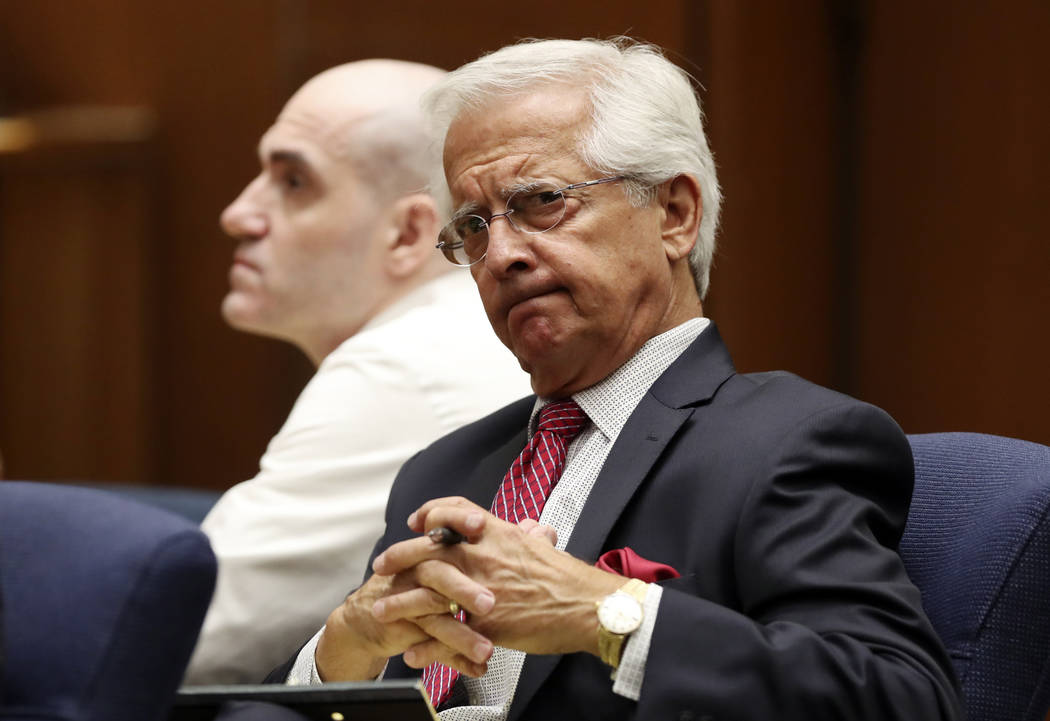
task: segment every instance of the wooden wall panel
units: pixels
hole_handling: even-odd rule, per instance
[[[406,0],[398,4],[396,16],[389,7],[377,3],[363,4],[347,12],[345,3],[338,0],[316,0],[296,6],[295,37],[302,42],[296,53],[299,75],[304,78],[322,68],[350,59],[388,56],[424,62],[451,69],[486,52],[523,38],[534,37],[606,37],[626,33],[660,44],[672,53],[682,54],[692,29],[683,20],[691,3],[686,0],[654,0],[640,13],[636,3],[619,0],[603,3],[599,11],[595,6],[552,0],[538,0],[528,3],[493,3],[482,6],[469,2],[436,3],[425,0]]]
[[[833,153],[835,137],[834,50],[823,2],[810,1],[786,4],[711,3],[707,11],[710,66],[706,76],[706,110],[712,143],[724,192],[723,220],[707,312],[719,325],[740,370],[787,369],[825,385],[833,380],[835,237],[834,215],[836,168]]]
[[[132,475],[114,461],[96,464],[77,460],[91,430],[86,419],[66,419],[51,436],[49,453],[68,458],[62,471],[48,466],[31,425],[13,418],[1,440],[9,476],[40,477],[62,475],[103,480],[117,479],[223,488],[254,474],[262,448],[283,420],[311,369],[299,350],[231,331],[219,318],[233,243],[218,230],[218,213],[257,170],[254,145],[280,105],[284,90],[275,86],[280,64],[278,3],[139,2],[110,0],[91,7],[46,0],[0,5],[0,47],[18,59],[2,73],[7,113],[73,102],[136,103],[155,110],[157,148],[149,160],[159,198],[151,207],[149,223],[133,231],[150,251],[152,270],[148,303],[127,307],[116,292],[124,267],[96,268],[100,281],[112,273],[117,282],[102,287],[121,322],[131,322],[136,313],[151,347],[143,353],[152,375],[147,387],[132,389],[150,398],[147,420],[154,433],[144,468]],[[135,435],[136,417],[114,411],[114,422],[108,425],[107,457]],[[106,349],[74,347],[65,343],[66,358],[110,372],[117,362],[106,358]],[[24,216],[46,217],[53,205],[44,195],[22,195]],[[49,322],[29,316],[25,323],[46,332]],[[89,186],[96,178],[77,176],[76,181]],[[67,227],[84,223],[71,214]],[[5,359],[16,350],[6,345]]]
[[[154,199],[148,142],[84,146],[61,146],[0,158],[0,401],[0,431],[7,475],[14,477],[135,481],[152,476],[156,437],[153,416],[155,378],[151,352],[151,326],[146,322],[153,265],[147,242],[150,210]]]
[[[526,35],[608,35],[631,30],[681,54],[690,30],[681,21],[686,1],[664,0],[640,16],[632,2],[608,2],[601,13],[548,0],[527,6],[495,7],[483,16],[468,13],[467,8],[415,1],[395,7],[321,0],[232,0],[218,4],[195,0],[106,0],[88,7],[52,0],[30,3],[0,1],[0,52],[9,60],[0,71],[0,112],[11,113],[72,102],[143,105],[157,113],[156,151],[151,160],[159,196],[142,236],[153,262],[149,304],[139,308],[142,337],[149,338],[150,411],[147,425],[155,435],[140,474],[143,482],[223,488],[253,475],[266,442],[279,426],[312,369],[299,351],[287,345],[231,331],[222,321],[217,308],[225,292],[232,244],[218,229],[218,214],[257,171],[255,145],[292,91],[309,76],[332,64],[377,55],[412,59],[451,67],[484,51]],[[73,475],[103,480],[130,475],[116,465],[76,462],[82,453],[64,452],[75,468],[52,469],[38,460],[43,452],[26,424],[14,418],[0,437],[9,476]],[[51,444],[58,449],[83,448],[87,418],[71,418]],[[104,349],[65,345],[65,356],[108,367]],[[27,217],[48,212],[46,204],[21,195]],[[114,437],[135,438],[122,429],[134,423],[129,415],[110,429]],[[42,332],[48,330],[47,320],[29,315],[23,323]]]
[[[223,488],[252,475],[267,439],[276,431],[312,369],[296,348],[230,330],[218,315],[233,243],[217,228],[218,214],[256,172],[255,144],[292,91],[311,75],[335,63],[373,56],[399,57],[450,67],[521,37],[631,34],[657,42],[702,81],[711,136],[726,196],[723,232],[707,309],[720,325],[742,370],[782,367],[888,407],[908,430],[973,429],[1050,441],[1044,417],[1048,250],[1040,209],[1045,203],[1048,119],[1042,76],[1047,63],[1047,5],[1041,2],[973,3],[945,8],[821,0],[774,4],[614,0],[595,7],[545,0],[524,5],[408,0],[395,6],[334,0],[162,0],[36,1],[0,0],[0,115],[74,103],[143,106],[157,118],[150,150],[115,176],[84,170],[12,185],[11,170],[0,169],[0,438],[9,476],[63,475]],[[48,336],[64,362],[47,397],[33,398],[16,366],[37,361],[28,334]],[[67,250],[56,265],[25,239],[44,228]],[[45,303],[12,304],[7,297],[34,297],[33,283],[62,313]],[[97,414],[70,411],[62,398],[107,412],[103,433]],[[35,433],[41,420],[55,416],[46,434]],[[113,204],[84,192],[113,192]]]
[[[971,430],[1012,435],[1050,443],[1050,383],[1046,371],[1050,356],[1050,249],[1046,211],[1050,180],[1050,103],[1045,78],[1049,62],[1050,5],[1038,2],[1016,2],[1007,11],[998,3],[968,3],[940,6],[873,4],[868,27],[870,49],[864,74],[860,260],[858,289],[858,394],[889,409],[908,431]]]

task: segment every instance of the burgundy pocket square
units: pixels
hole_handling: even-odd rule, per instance
[[[629,547],[625,547],[621,549],[613,549],[601,555],[595,564],[597,568],[631,578],[635,578],[648,583],[662,581],[680,577],[678,571],[671,566],[646,559],[640,556]]]

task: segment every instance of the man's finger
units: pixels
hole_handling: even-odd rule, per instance
[[[449,546],[440,543],[436,543],[426,535],[399,542],[391,546],[377,556],[373,561],[372,568],[375,573],[382,576],[392,576],[406,571],[426,561],[444,557],[448,559],[447,552],[451,550]]]
[[[440,527],[447,527],[458,532],[471,541],[475,541],[482,533],[489,520],[495,520],[488,512],[472,504],[466,505],[445,505],[436,505],[420,515],[424,532]]]
[[[457,567],[441,561],[425,561],[414,568],[415,578],[420,585],[432,589],[449,600],[457,602],[463,608],[476,615],[483,615],[491,611],[495,603],[495,597],[492,591],[465,574]]]
[[[449,613],[420,618],[416,620],[417,625],[435,641],[446,648],[442,651],[438,648],[436,657],[429,658],[428,662],[439,660],[443,663],[447,660],[454,661],[454,656],[459,655],[475,664],[484,664],[490,658],[493,651],[493,644],[489,639],[458,620]],[[427,647],[433,649],[432,645]]]
[[[399,620],[412,620],[419,617],[444,613],[450,613],[450,600],[441,594],[424,587],[419,587],[379,599],[373,604],[372,613],[376,620],[383,623],[389,623]]]
[[[452,653],[449,649],[437,641],[429,640],[411,647],[404,652],[403,657],[407,665],[414,668],[425,668],[432,663],[437,662],[453,668],[462,674],[473,677],[481,677],[487,670],[487,662],[477,663],[459,654]]]
[[[407,520],[408,526],[413,530],[419,533],[424,532],[425,520],[428,515],[434,508],[442,506],[455,506],[463,508],[471,508],[479,510],[484,510],[467,499],[460,496],[452,496],[433,499],[426,502],[409,516]]]
[[[553,545],[557,545],[557,531],[551,526],[544,524],[532,519],[524,519],[518,523],[518,527],[530,536],[544,538]]]

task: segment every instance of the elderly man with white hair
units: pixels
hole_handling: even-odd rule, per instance
[[[897,424],[879,409],[782,372],[739,374],[704,307],[721,195],[690,78],[651,46],[624,40],[527,42],[502,49],[456,70],[429,92],[425,102],[442,142],[449,219],[437,245],[447,259],[472,274],[494,331],[530,374],[534,394],[438,441],[405,465],[392,488],[385,534],[376,547],[370,575],[330,614],[326,626],[275,676],[293,683],[419,676],[442,719],[735,719],[742,721],[957,719],[961,714],[951,666],[897,554],[914,479],[909,444]]]

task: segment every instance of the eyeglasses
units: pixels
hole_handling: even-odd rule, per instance
[[[560,223],[565,213],[565,192],[584,187],[624,180],[626,176],[612,176],[568,185],[560,188],[548,183],[540,183],[512,193],[507,199],[505,212],[491,214],[488,218],[475,214],[465,214],[455,218],[442,229],[436,246],[451,263],[462,266],[470,266],[482,260],[486,255],[489,238],[489,226],[498,218],[503,217],[518,231],[531,234],[543,233],[552,229]]]

